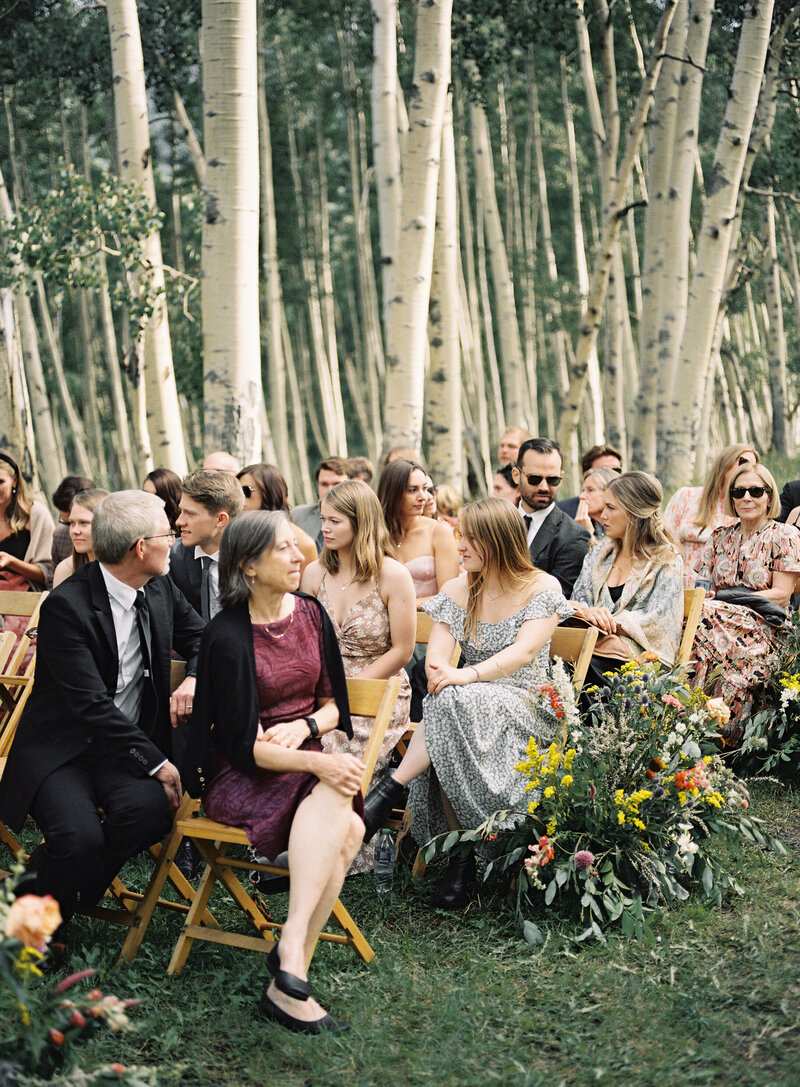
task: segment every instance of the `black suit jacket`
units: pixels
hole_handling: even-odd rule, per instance
[[[781,506],[780,515],[775,519],[780,522],[785,523],[789,515],[794,508],[800,504],[800,480],[788,482],[784,485],[780,495],[780,504]]]
[[[185,547],[179,539],[173,546],[170,553],[170,565],[168,575],[198,615],[202,615],[202,562],[195,557],[194,546]]]
[[[556,505],[543,523],[536,535],[530,548],[531,559],[536,566],[557,578],[561,585],[565,597],[570,598],[573,586],[579,574],[585,557],[589,549],[590,534]]]
[[[150,614],[152,672],[156,698],[152,721],[141,726],[131,722],[114,704],[119,665],[115,630],[108,595],[98,562],[85,565],[52,592],[42,606],[38,626],[35,683],[20,721],[0,785],[0,819],[18,831],[42,782],[52,772],[89,750],[99,760],[112,757],[129,765],[134,773],[145,776],[171,754],[172,731],[169,719],[170,671],[171,651],[174,646],[187,660],[187,671],[193,673],[204,623],[166,575],[154,578],[144,587]]]
[[[556,505],[574,520],[580,500],[578,496],[557,501]]]

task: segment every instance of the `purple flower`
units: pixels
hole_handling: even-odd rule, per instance
[[[595,857],[589,850],[582,850],[575,853],[573,859],[576,869],[581,870],[585,870],[591,867],[595,862]]]

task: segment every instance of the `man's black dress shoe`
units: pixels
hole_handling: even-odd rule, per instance
[[[203,863],[202,857],[191,839],[185,837],[180,843],[176,852],[174,863],[183,876],[190,881],[196,877]]]
[[[364,822],[365,826],[364,843],[369,842],[376,832],[383,824],[389,813],[395,808],[405,807],[407,788],[394,780],[394,771],[389,771],[384,777],[368,794],[364,802]]]
[[[475,855],[471,853],[465,856],[455,856],[451,860],[442,883],[433,903],[438,908],[448,910],[461,909],[469,903],[472,897],[475,879]]]
[[[307,1000],[310,994],[310,987],[309,982],[281,969],[278,945],[275,942],[267,957],[267,965],[269,972],[275,981],[276,989],[288,996],[301,1001]]]
[[[267,993],[267,986],[264,991],[258,1003],[258,1008],[267,1019],[295,1033],[315,1035],[328,1032],[336,1034],[343,1033],[350,1030],[349,1025],[341,1024],[328,1014],[320,1019],[312,1021],[299,1020],[285,1012],[271,1000]]]

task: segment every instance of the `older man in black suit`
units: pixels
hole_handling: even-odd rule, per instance
[[[561,450],[557,443],[545,438],[534,438],[524,442],[519,450],[518,461],[513,473],[520,490],[520,502],[518,507],[526,522],[528,543],[532,561],[539,568],[556,577],[560,583],[565,596],[569,598],[589,548],[590,534],[554,504],[563,476],[563,466]]]
[[[173,728],[191,713],[195,682],[193,674],[203,623],[166,575],[173,536],[160,498],[138,490],[109,494],[96,508],[92,526],[93,547],[98,560],[81,568],[48,596],[42,608],[38,626],[37,666],[34,687],[19,724],[0,787],[0,818],[17,831],[30,810],[45,839],[31,859],[32,891],[54,895],[66,920],[76,908],[94,905],[127,859],[164,835],[181,797],[181,781],[171,757]],[[170,659],[173,646],[188,660],[187,678],[170,698]]]

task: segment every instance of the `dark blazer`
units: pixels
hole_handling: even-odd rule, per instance
[[[578,505],[580,500],[579,497],[571,497],[556,502],[557,506],[573,519],[574,519],[577,512]]]
[[[198,664],[198,679],[186,756],[180,769],[183,784],[191,796],[200,796],[209,776],[212,743],[234,768],[250,776],[256,769],[252,751],[257,732],[259,712],[252,627],[247,605],[222,610],[209,623],[203,636]],[[314,597],[298,592],[297,596],[309,601],[319,609],[322,622],[321,646],[339,715],[338,727],[351,739],[353,734],[350,717],[345,674],[335,630],[325,610]]]
[[[785,523],[789,515],[794,508],[800,504],[800,480],[788,482],[784,485],[780,495],[780,504],[781,506],[780,515],[775,519],[780,522]]]
[[[534,538],[530,551],[534,565],[557,578],[561,585],[564,595],[569,599],[575,582],[581,570],[583,560],[589,549],[590,536],[586,529],[579,525],[556,505],[547,517]]]
[[[173,646],[187,661],[187,671],[193,675],[204,624],[166,575],[150,579],[144,590],[150,611],[151,655],[156,702],[151,726],[146,729],[131,722],[114,704],[119,665],[115,630],[107,590],[97,561],[83,566],[51,593],[42,607],[38,624],[36,672],[34,686],[20,721],[0,785],[0,818],[16,831],[22,826],[38,788],[49,774],[90,749],[98,760],[112,757],[127,764],[135,774],[145,776],[171,754],[172,731],[169,719],[170,663]]]
[[[202,615],[201,591],[202,587],[202,562],[195,557],[194,546],[185,547],[179,539],[173,546],[170,553],[170,565],[168,575],[198,615]]]

